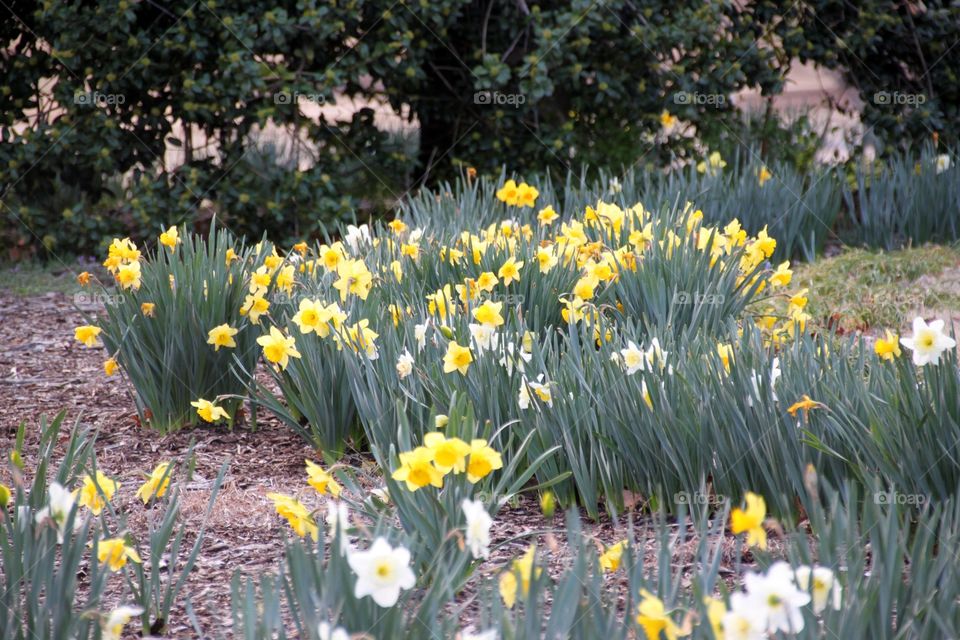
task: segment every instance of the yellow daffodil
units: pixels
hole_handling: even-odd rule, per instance
[[[769,278],[771,285],[776,286],[787,286],[791,281],[793,273],[790,267],[790,261],[786,261],[779,264],[776,270]]]
[[[437,318],[442,322],[446,322],[453,314],[454,308],[451,285],[447,284],[435,292],[426,296],[428,303],[428,310],[431,315]]]
[[[102,617],[100,621],[101,633],[101,640],[121,640],[123,633],[123,627],[130,622],[133,617],[138,616],[143,613],[142,607],[132,606],[121,606],[110,611],[106,617]]]
[[[177,226],[172,226],[160,234],[159,239],[160,244],[168,247],[171,252],[176,248],[176,246],[180,241]]]
[[[147,302],[141,303],[141,314],[145,317],[155,317],[155,303]]]
[[[765,500],[762,496],[749,492],[745,495],[746,508],[742,509],[738,507],[733,509],[731,513],[731,530],[734,535],[747,532],[747,545],[756,546],[762,550],[767,548],[767,535],[763,526],[766,516]]]
[[[733,346],[727,343],[721,343],[717,345],[717,352],[725,369],[729,373],[730,371],[731,363],[733,359]]]
[[[246,295],[244,303],[239,312],[241,316],[249,315],[250,322],[254,324],[259,324],[260,317],[269,311],[269,301],[260,294]]]
[[[608,547],[600,557],[599,562],[600,566],[604,572],[613,572],[617,571],[620,565],[623,553],[627,545],[627,541],[623,540]]]
[[[319,528],[306,507],[295,498],[279,493],[269,492],[266,496],[273,501],[276,513],[285,519],[296,534],[301,538],[310,535],[315,542],[318,538]]]
[[[760,187],[763,187],[765,183],[773,177],[773,175],[768,169],[765,165],[760,168],[758,175],[758,183]]]
[[[75,328],[75,339],[82,343],[88,347],[94,347],[96,344],[96,340],[102,330],[98,327],[90,325],[86,325]]]
[[[169,471],[170,467],[170,462],[162,462],[153,470],[146,481],[138,489],[135,495],[142,500],[143,504],[147,504],[152,498],[159,498],[163,497],[168,489],[171,479]]]
[[[524,598],[528,597],[531,580],[540,576],[542,569],[534,568],[536,545],[531,545],[523,556],[513,561],[508,571],[502,574],[499,581],[499,592],[506,606],[510,609],[515,605],[518,593]]]
[[[300,301],[298,312],[293,316],[292,320],[303,334],[308,334],[315,331],[319,336],[321,327],[325,327],[329,321],[329,315],[322,301],[304,298]]]
[[[496,195],[497,199],[509,205],[517,205],[518,201],[518,187],[515,181],[513,179],[506,181],[502,187],[496,191]]]
[[[788,408],[788,412],[790,415],[795,417],[798,411],[801,410],[806,414],[812,409],[821,408],[825,408],[823,404],[813,400],[807,395],[803,395],[801,400],[796,402]]]
[[[559,218],[559,214],[554,209],[551,204],[537,212],[537,217],[539,224],[545,226],[549,225]]]
[[[723,629],[723,621],[724,617],[727,613],[727,609],[723,601],[719,599],[707,596],[703,600],[705,606],[707,611],[707,617],[713,633],[715,640],[721,640],[724,638]]]
[[[113,376],[118,369],[118,364],[115,358],[110,358],[105,361],[103,366],[105,374],[108,376]]]
[[[478,323],[490,327],[495,328],[504,324],[504,320],[501,314],[503,302],[493,302],[488,300],[473,310],[472,314]]]
[[[280,330],[275,327],[271,327],[269,334],[261,336],[257,339],[257,343],[263,348],[264,357],[270,362],[276,365],[281,369],[286,369],[290,357],[300,358],[301,354],[297,350],[295,346],[295,339],[291,336],[284,335]]]
[[[546,490],[541,494],[539,502],[541,511],[545,518],[549,519],[553,517],[556,507],[556,500],[552,491]]]
[[[476,280],[472,278],[466,278],[464,284],[459,284],[455,286],[460,301],[465,305],[472,301],[478,300],[480,296],[480,291],[476,284]]]
[[[106,563],[111,571],[117,571],[123,568],[126,564],[128,560],[138,564],[142,563],[141,559],[135,549],[127,545],[125,539],[122,538],[100,539],[97,544],[97,553],[98,561],[102,564]]]
[[[260,267],[251,274],[251,278],[249,286],[249,293],[253,295],[260,295],[265,294],[273,279],[273,272],[265,265]]]
[[[467,470],[468,481],[474,484],[491,473],[494,470],[501,469],[503,465],[501,454],[488,445],[487,441],[482,439],[475,439],[471,441]]]
[[[79,492],[79,504],[89,509],[95,515],[100,515],[106,503],[111,500],[121,485],[107,476],[102,471],[96,470],[96,479],[92,476],[88,475],[84,478],[84,482],[82,487]]]
[[[466,457],[471,451],[471,446],[459,438],[447,438],[440,432],[430,432],[424,435],[424,446],[432,452],[434,465],[440,473],[446,474],[452,471],[456,474],[464,472],[466,468]]]
[[[238,329],[233,328],[227,324],[222,324],[215,327],[208,332],[208,337],[207,344],[213,345],[216,352],[221,347],[233,348],[237,346],[234,337],[238,333]]]
[[[660,640],[663,636],[668,640],[675,640],[683,634],[681,630],[669,616],[662,601],[644,588],[640,593],[642,599],[638,606],[636,621],[643,629],[648,640]]]
[[[334,497],[338,497],[342,489],[340,485],[332,475],[326,471],[319,465],[309,460],[305,460],[308,477],[308,484],[316,490],[319,494],[324,495],[328,493]]]
[[[892,361],[896,358],[901,356],[900,341],[898,334],[894,333],[886,329],[884,338],[877,338],[874,347],[875,353],[882,359],[888,361]]]
[[[443,369],[445,373],[451,373],[458,370],[461,375],[466,375],[468,368],[473,361],[473,357],[469,348],[460,345],[455,341],[450,341],[443,361],[444,365]]]
[[[395,480],[405,482],[408,490],[415,491],[428,485],[438,488],[442,488],[443,482],[443,475],[433,464],[434,452],[426,447],[420,446],[411,451],[400,453],[399,457],[401,466],[390,476]]]
[[[191,406],[196,407],[196,412],[200,418],[209,423],[213,423],[223,419],[229,419],[229,415],[226,410],[210,401],[201,398],[196,401],[191,401]]]
[[[698,163],[696,168],[699,173],[708,173],[713,174],[723,169],[727,164],[718,151],[711,152],[707,159]]]
[[[538,197],[539,192],[536,188],[526,183],[521,183],[517,189],[517,206],[533,208]]]
[[[363,260],[346,259],[338,263],[337,268],[338,279],[332,284],[340,293],[341,302],[346,301],[349,294],[353,294],[365,301],[372,287],[372,275]]]
[[[476,281],[477,288],[481,291],[492,292],[494,287],[498,284],[499,280],[492,272],[482,272]]]
[[[788,314],[792,315],[796,312],[802,311],[806,306],[808,302],[808,289],[804,288],[792,295],[789,300]]]
[[[767,226],[763,226],[765,227],[757,234],[755,242],[756,246],[763,254],[767,258],[771,257],[775,249],[777,244],[776,240],[768,235]]]
[[[369,320],[363,319],[346,328],[337,334],[338,343],[345,343],[356,353],[364,353],[369,360],[376,360],[379,356],[376,340],[379,334],[369,328]]]
[[[279,270],[276,275],[275,283],[277,288],[291,295],[295,277],[295,267],[292,265],[287,265]]]
[[[519,281],[520,277],[520,270],[524,265],[523,261],[518,262],[512,256],[499,268],[497,275],[503,280],[504,286],[508,286],[515,280]]]
[[[593,298],[596,288],[599,284],[599,279],[591,275],[588,275],[580,278],[574,286],[573,292],[574,296],[582,300],[589,300]]]
[[[550,270],[558,264],[559,260],[553,250],[549,247],[538,247],[536,253],[536,257],[540,273],[543,274],[549,273]]]
[[[678,122],[678,118],[669,113],[667,110],[663,110],[659,117],[659,121],[663,128],[668,129],[672,128]]]
[[[141,267],[139,262],[133,262],[120,266],[115,276],[117,281],[123,289],[127,289],[138,290],[141,285]]]
[[[276,253],[276,249],[273,247],[272,253],[264,258],[264,268],[271,274],[275,273],[283,262],[283,258]]]

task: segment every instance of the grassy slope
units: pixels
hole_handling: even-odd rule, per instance
[[[955,247],[930,245],[889,253],[850,248],[836,257],[822,259],[812,264],[800,264],[795,266],[794,287],[810,287],[808,311],[819,323],[837,327],[841,331],[859,330],[874,333],[885,329],[906,329],[916,316],[952,318],[960,322],[960,251]]]

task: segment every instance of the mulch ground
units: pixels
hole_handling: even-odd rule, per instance
[[[151,514],[133,495],[147,473],[160,462],[183,457],[192,445],[197,463],[192,480],[181,485],[181,518],[195,532],[203,521],[214,479],[225,461],[230,462],[225,482],[210,516],[201,553],[186,590],[205,635],[229,635],[231,578],[238,572],[249,575],[275,570],[283,554],[283,534],[290,535],[286,524],[276,516],[266,493],[273,491],[297,495],[309,505],[320,505],[322,501],[306,484],[303,460],[318,456],[275,418],[262,412],[256,431],[241,426],[231,432],[223,428],[201,428],[162,436],[139,425],[129,385],[119,376],[105,377],[102,366],[107,356],[102,348],[88,349],[73,339],[73,328],[85,322],[70,296],[60,293],[21,297],[0,289],[0,454],[5,456],[12,448],[19,423],[27,423],[26,470],[34,468],[39,419],[66,410],[65,426],[77,422],[97,432],[96,452],[98,467],[123,485],[113,503],[126,518],[129,531],[139,539]],[[522,496],[519,505],[499,512],[493,532],[494,544],[553,527],[562,528],[564,519],[559,514],[551,524],[545,521],[533,496]],[[542,548],[549,549],[550,570],[559,572],[569,559],[561,530],[555,535],[536,535]],[[585,524],[585,532],[608,544],[625,537],[625,523],[606,520]],[[525,549],[529,538],[503,544],[480,570],[491,574]],[[168,622],[164,637],[196,637],[180,599]],[[691,540],[676,549],[679,565],[691,566]],[[644,518],[638,513],[630,515],[641,528]],[[653,560],[653,540],[647,550]],[[730,540],[728,554],[734,554]]]

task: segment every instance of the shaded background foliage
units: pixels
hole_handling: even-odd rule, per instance
[[[870,134],[886,151],[916,147],[936,133],[942,143],[956,144],[960,104],[956,75],[960,64],[960,8],[948,2],[906,3],[878,0],[855,3],[809,1],[792,4],[640,0],[509,1],[483,0],[386,1],[254,0],[105,0],[71,3],[10,1],[0,15],[0,72],[0,186],[5,227],[0,234],[8,258],[45,252],[93,254],[106,234],[152,235],[161,223],[191,222],[202,229],[214,213],[235,232],[284,240],[322,234],[331,221],[388,212],[410,189],[450,178],[469,165],[490,172],[505,164],[523,173],[640,165],[651,169],[701,156],[705,148],[729,151],[747,142],[773,161],[790,152],[791,137],[775,124],[747,125],[728,97],[742,88],[758,88],[764,97],[779,94],[792,60],[839,69],[864,100],[862,116]],[[663,136],[659,115],[665,108],[684,122],[684,135]],[[339,106],[354,99],[359,107],[306,114],[305,103]],[[923,104],[874,99],[881,93],[924,96]],[[409,126],[389,128],[378,115],[387,112]],[[704,103],[689,97],[714,96]]]

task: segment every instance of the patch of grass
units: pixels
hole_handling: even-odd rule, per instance
[[[954,246],[927,245],[893,252],[848,249],[838,256],[821,259],[811,264],[795,265],[794,287],[810,287],[808,313],[821,325],[837,328],[840,332],[859,331],[875,333],[886,329],[905,329],[916,315],[960,315],[960,250]]]
[[[8,263],[4,264],[0,263],[0,291],[9,292],[18,296],[26,296],[41,295],[48,292],[71,293],[79,289],[74,275],[86,269],[83,265],[43,264],[35,262],[18,262],[12,264]]]

